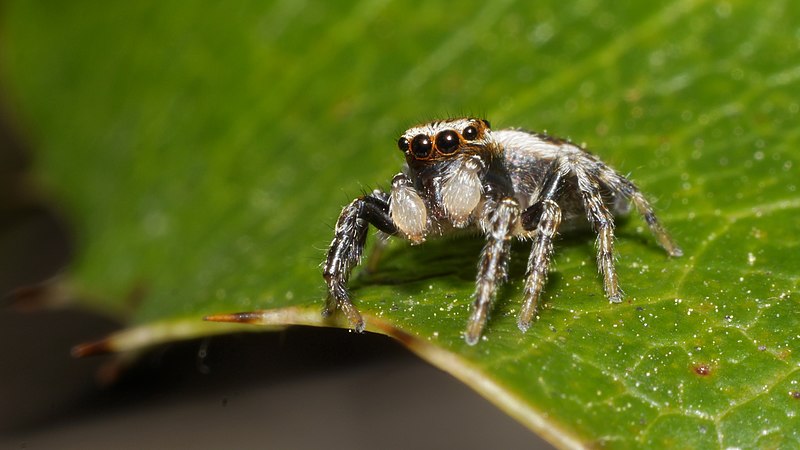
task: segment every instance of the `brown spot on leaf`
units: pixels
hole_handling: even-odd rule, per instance
[[[790,393],[791,397],[795,399],[800,400],[800,391],[794,390],[795,391],[790,391]]]
[[[703,376],[708,376],[710,375],[712,371],[710,366],[709,365],[704,363],[699,363],[701,364],[695,364],[693,367],[694,372],[698,375]]]

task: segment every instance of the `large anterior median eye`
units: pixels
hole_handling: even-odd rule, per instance
[[[455,131],[451,130],[445,130],[436,135],[436,147],[439,152],[443,154],[447,155],[455,153],[458,148],[460,144],[459,137]]]
[[[416,158],[426,158],[429,156],[433,146],[431,141],[429,137],[425,135],[421,134],[414,137],[411,142],[411,150]]]

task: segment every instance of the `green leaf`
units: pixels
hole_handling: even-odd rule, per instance
[[[684,258],[668,259],[637,216],[617,226],[618,270],[627,301],[613,306],[604,299],[594,262],[593,235],[578,233],[560,238],[539,321],[524,335],[516,327],[528,243],[514,245],[510,282],[502,289],[481,343],[469,348],[460,337],[468,316],[481,239],[468,237],[411,247],[394,242],[372,270],[356,273],[352,291],[370,329],[394,336],[428,360],[467,383],[559,447],[771,448],[800,446],[800,419],[798,286],[800,278],[799,101],[800,4],[796,2],[695,1],[625,2],[463,2],[457,7],[365,0],[358,2],[208,2],[193,8],[178,2],[7,2],[2,19],[1,73],[37,146],[37,177],[72,218],[81,252],[69,271],[69,284],[87,305],[125,317],[132,326],[98,345],[102,348],[128,351],[171,340],[231,331],[231,326],[199,320],[207,314],[268,309],[250,319],[267,324],[341,325],[318,316],[325,293],[319,267],[340,207],[363,190],[386,185],[403,161],[393,142],[401,131],[420,120],[467,113],[486,116],[498,128],[520,126],[574,139],[635,180],[655,203],[662,220],[686,252]]]

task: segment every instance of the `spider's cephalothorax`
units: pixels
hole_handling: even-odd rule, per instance
[[[340,308],[358,332],[364,329],[363,319],[353,304],[346,287],[350,272],[361,259],[369,224],[387,234],[404,238],[415,244],[423,242],[427,236],[438,236],[460,228],[476,228],[484,234],[487,241],[479,261],[473,310],[465,333],[466,343],[475,344],[479,339],[498,286],[505,278],[511,238],[529,238],[533,241],[518,327],[525,332],[536,312],[537,304],[546,280],[553,247],[552,241],[560,226],[572,228],[588,223],[597,234],[597,261],[607,297],[611,302],[621,302],[621,295],[614,263],[614,216],[626,213],[630,201],[642,215],[661,246],[673,257],[683,254],[659,223],[651,206],[634,184],[589,153],[569,142],[543,135],[514,129],[491,131],[489,123],[483,119],[460,118],[424,124],[407,130],[397,142],[407,161],[404,170],[393,178],[391,192],[376,191],[356,199],[344,208],[336,224],[335,235],[328,252],[323,274],[328,286],[329,296],[325,314]]]

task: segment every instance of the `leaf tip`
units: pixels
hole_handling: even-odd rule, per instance
[[[112,351],[110,340],[105,338],[100,340],[78,344],[72,347],[71,352],[71,356],[77,358],[108,353]]]

